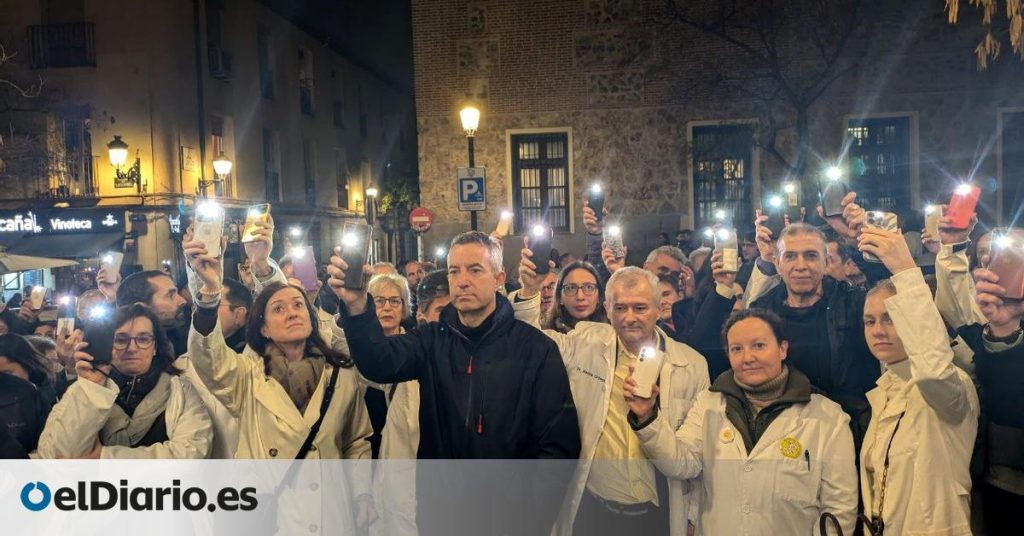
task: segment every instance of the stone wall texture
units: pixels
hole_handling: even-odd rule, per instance
[[[562,128],[572,130],[573,198],[578,202],[587,183],[598,179],[609,186],[607,207],[628,219],[627,242],[646,252],[658,234],[692,226],[690,172],[688,168],[687,138],[689,125],[729,121],[759,120],[755,102],[721,94],[713,85],[692,83],[706,73],[708,63],[742,70],[742,62],[727,45],[698,33],[660,24],[664,0],[412,0],[420,179],[423,204],[435,212],[438,222],[424,239],[431,246],[469,228],[469,214],[457,211],[455,167],[467,165],[466,141],[459,124],[458,109],[472,101],[484,111],[475,141],[477,166],[488,166],[488,210],[480,214],[481,229],[491,230],[500,209],[511,205],[507,140],[510,130]],[[977,73],[972,52],[981,30],[970,16],[954,28],[946,24],[941,2],[912,0],[873,15],[852,38],[866,52],[853,73],[840,79],[810,111],[813,150],[825,162],[841,154],[848,119],[883,114],[906,114],[912,118],[913,198],[918,206],[939,196],[952,178],[976,168],[978,175],[997,176],[996,134],[1000,110],[1024,106],[1017,89],[1024,80],[1024,66],[1006,54],[985,72]],[[783,169],[762,150],[755,157],[753,192],[756,207],[762,188],[777,184]],[[583,230],[576,214],[575,234],[556,238],[557,248],[581,250]],[[794,145],[792,131],[781,133],[779,146],[785,154]],[[985,199],[994,205],[993,192]]]

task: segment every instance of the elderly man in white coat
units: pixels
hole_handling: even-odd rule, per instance
[[[654,274],[635,267],[618,268],[607,283],[605,307],[613,325],[581,321],[567,335],[550,330],[543,331],[556,342],[566,366],[580,419],[582,445],[581,458],[553,532],[560,535],[606,533],[628,530],[637,533],[665,533],[669,528],[672,535],[686,535],[696,517],[697,507],[691,504],[691,484],[676,479],[668,482],[668,494],[659,493],[658,481],[662,478],[641,450],[640,441],[627,422],[628,411],[623,396],[623,383],[644,347],[653,347],[663,354],[663,362],[658,381],[664,394],[660,399],[661,411],[670,418],[674,427],[680,426],[698,394],[710,386],[706,361],[690,347],[673,340],[655,326],[659,318],[658,280]],[[542,277],[536,274],[531,251],[524,248],[519,271],[524,288],[510,296],[518,319],[539,327],[541,310],[539,288]]]

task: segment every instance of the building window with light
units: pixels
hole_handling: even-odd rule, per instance
[[[692,127],[691,162],[693,179],[694,223],[696,229],[711,225],[716,221],[714,213],[721,210],[738,221],[747,221],[753,218],[751,195],[754,126],[749,124],[734,124],[730,125],[705,125]]]
[[[910,206],[910,179],[911,123],[909,115],[896,117],[868,118],[849,121],[846,129],[851,187],[857,192],[858,204],[874,210],[896,211],[905,209]]]
[[[569,148],[568,132],[511,135],[512,184],[516,231],[532,223],[544,221],[556,232],[570,232],[569,183]]]

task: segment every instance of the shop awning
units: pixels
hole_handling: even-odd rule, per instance
[[[121,243],[124,238],[124,232],[112,232],[69,235],[34,235],[13,240],[8,240],[6,246],[9,253],[23,255],[73,259],[98,257],[101,253],[112,249],[117,251],[121,251]]]

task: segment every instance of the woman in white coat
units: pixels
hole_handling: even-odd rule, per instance
[[[834,514],[846,534],[852,534],[857,508],[857,484],[852,436],[848,417],[837,404],[814,392],[807,377],[784,364],[788,348],[778,316],[765,310],[751,309],[732,314],[723,330],[731,369],[717,378],[708,391],[701,393],[678,430],[657,409],[658,386],[649,399],[634,396],[635,381],[630,377],[626,381],[625,396],[630,409],[630,422],[641,441],[644,452],[660,471],[671,478],[690,479],[699,476],[702,494],[697,532],[708,535],[730,534],[765,535],[817,533],[821,514]]]
[[[239,422],[239,437],[235,458],[266,459],[340,459],[369,460],[371,429],[363,399],[364,391],[352,361],[345,353],[345,340],[339,327],[330,347],[316,326],[317,313],[302,287],[279,282],[268,284],[255,299],[246,328],[247,349],[245,355],[236,353],[225,343],[217,317],[222,283],[221,260],[207,256],[207,248],[201,241],[183,243],[185,255],[202,285],[195,299],[196,307],[187,348],[197,373],[210,391]],[[278,519],[279,528],[316,527],[318,531],[327,529],[298,513],[321,504],[320,515],[334,515],[345,499],[334,496],[328,501],[322,485],[299,486],[279,510],[289,516],[289,520]],[[355,503],[353,513],[357,525],[365,527],[376,516],[370,495],[370,464],[358,464],[349,485]],[[348,523],[351,519],[322,518],[325,525],[333,526],[335,522]]]
[[[916,265],[902,236],[896,232],[866,228],[859,237],[860,249],[878,257],[894,275],[868,292],[864,309],[865,337],[874,356],[884,365],[885,371],[877,381],[877,387],[866,394],[873,410],[861,453],[861,486],[865,515],[872,526],[872,535],[970,535],[970,478],[969,467],[977,430],[980,405],[974,385],[968,374],[955,366],[945,326],[920,269]]]
[[[65,395],[53,408],[40,438],[36,455],[41,458],[71,458],[172,459],[204,458],[208,455],[213,439],[211,420],[197,392],[172,364],[174,358],[170,342],[152,311],[140,304],[120,308],[111,322],[112,351],[109,363],[93,364],[94,357],[85,352],[89,342],[79,343],[74,355],[78,380],[69,387]],[[107,346],[94,340],[94,347]],[[81,340],[81,330],[72,335]]]

